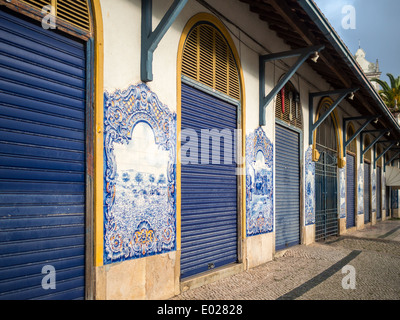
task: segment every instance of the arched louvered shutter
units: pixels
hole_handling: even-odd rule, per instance
[[[45,6],[53,4],[51,0],[21,0],[21,2],[28,4],[33,7],[40,10]]]
[[[14,2],[16,6],[20,6],[27,5],[33,9],[41,12],[44,7],[50,5],[55,8],[55,13],[57,20],[57,28],[63,29],[66,26],[70,25],[83,31],[89,33],[91,32],[90,14],[89,9],[89,5],[87,0],[15,0]]]
[[[86,0],[73,0],[75,1],[67,0],[56,0],[56,11],[57,17],[76,26],[77,27],[87,31],[91,30],[90,29],[90,22],[89,15],[88,4]]]
[[[276,101],[275,114],[276,118],[285,122],[292,126],[303,130],[303,123],[302,110],[299,93],[296,90],[292,83],[288,82],[285,86],[283,90],[276,96]]]
[[[227,95],[237,100],[240,100],[240,85],[238,69],[232,52],[222,34],[217,29],[210,25],[206,24],[200,24],[191,31],[186,41],[183,52],[182,65],[182,74],[211,88]]]

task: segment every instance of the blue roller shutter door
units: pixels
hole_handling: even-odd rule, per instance
[[[371,165],[368,163],[364,163],[364,222],[366,223],[370,222],[371,209],[370,204],[370,190],[371,184],[370,186],[371,178],[370,180],[371,174]]]
[[[386,187],[385,198],[386,199],[385,203],[386,217],[390,217],[390,199],[391,189],[390,187]]]
[[[392,216],[394,210],[398,209],[398,201],[399,197],[398,196],[398,192],[399,190],[391,188],[391,204]]]
[[[381,167],[377,167],[377,171],[376,180],[377,178],[376,185],[376,205],[377,219],[382,219],[382,206],[381,208],[382,202],[382,186],[381,179],[382,175],[381,172]]]
[[[293,131],[287,129],[279,125],[276,125],[276,190],[275,194],[276,198],[276,231],[275,242],[276,250],[280,250],[300,243],[300,171],[299,134]]]
[[[29,22],[10,13],[0,12],[0,299],[83,299],[85,292],[85,135],[86,78],[85,45],[53,32],[42,29],[39,23]],[[42,268],[48,265],[54,267],[56,274],[56,288],[47,290],[42,289]]]
[[[347,168],[347,188],[346,192],[347,212],[347,228],[351,228],[355,226],[355,157],[349,154],[348,153],[346,158]]]
[[[238,258],[237,252],[238,230],[237,224],[238,218],[237,196],[238,188],[235,162],[232,154],[232,164],[224,164],[224,143],[222,139],[220,148],[221,164],[212,164],[212,154],[211,141],[209,147],[209,164],[201,164],[201,129],[210,130],[214,129],[221,130],[228,129],[232,134],[237,127],[237,107],[233,105],[192,87],[182,84],[182,130],[189,129],[196,131],[198,138],[198,164],[192,164],[182,165],[181,174],[181,266],[181,279],[232,263],[237,262]],[[182,140],[182,145],[188,142]],[[234,142],[232,138],[232,151]]]

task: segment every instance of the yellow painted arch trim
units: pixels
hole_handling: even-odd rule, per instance
[[[343,151],[343,134],[341,126],[338,120],[339,119],[338,114],[336,108],[331,114],[332,119],[334,124],[336,135],[338,151],[338,168],[344,168],[346,163],[344,158]],[[321,99],[318,107],[316,115],[316,121],[318,121],[321,112],[324,108],[328,108],[335,102],[329,97],[325,97]],[[319,157],[319,153],[316,147],[317,128],[313,135],[313,161],[318,161]]]
[[[104,48],[103,21],[100,0],[91,0],[92,13],[93,17],[93,30],[95,46],[94,59],[94,119],[95,123],[94,144],[94,231],[94,266],[103,266],[103,240],[104,236],[103,227],[104,222],[103,211],[103,186],[104,182],[103,175],[104,158],[103,160],[104,142],[103,132],[104,122],[103,116],[104,102]]]
[[[241,98],[240,102],[241,108],[241,118],[242,140],[241,146],[242,162],[238,169],[241,173],[240,177],[241,181],[241,220],[240,224],[242,239],[246,239],[246,192],[245,188],[246,184],[245,177],[245,137],[246,133],[245,126],[246,121],[245,90],[244,77],[239,55],[235,45],[228,31],[222,22],[216,17],[208,13],[198,13],[189,20],[184,28],[179,42],[177,62],[177,135],[178,139],[177,148],[177,250],[181,250],[181,164],[180,160],[181,148],[180,142],[181,126],[181,98],[182,86],[181,82],[183,49],[184,49],[185,42],[190,32],[195,25],[202,22],[212,24],[216,29],[220,31],[225,38],[234,56],[237,67],[239,72],[240,82]]]

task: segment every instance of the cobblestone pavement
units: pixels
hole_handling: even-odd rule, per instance
[[[400,220],[388,220],[347,235],[331,239],[324,243],[316,243],[309,246],[297,246],[287,250],[272,261],[261,266],[186,292],[172,299],[177,300],[289,300],[297,299],[308,300],[400,300]],[[356,289],[343,289],[342,282],[349,273],[342,273],[342,268],[349,265],[353,267],[356,273]]]

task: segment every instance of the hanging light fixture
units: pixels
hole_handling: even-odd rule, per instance
[[[316,51],[313,55],[311,59],[314,63],[318,63],[317,62],[319,58],[319,52]]]

